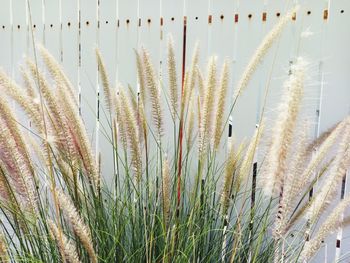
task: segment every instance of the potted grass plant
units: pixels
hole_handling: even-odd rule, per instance
[[[304,58],[298,58],[283,86],[284,92],[271,133],[266,134],[263,114],[252,138],[242,142],[224,136],[230,116],[259,64],[294,14],[293,9],[275,25],[256,50],[238,82],[231,105],[226,101],[229,81],[229,63],[224,61],[219,74],[216,59],[210,57],[205,74],[198,66],[198,48],[195,49],[192,61],[185,73],[183,83],[178,83],[173,43],[169,37],[167,66],[169,83],[160,82],[147,50],[143,49],[136,52],[136,62],[140,89],[138,93],[121,86],[112,88],[100,51],[95,50],[105,99],[103,105],[108,112],[108,136],[114,161],[113,174],[101,174],[101,167],[92,148],[84,122],[79,112],[79,101],[69,80],[60,66],[45,48],[35,45],[45,68],[38,67],[39,57],[27,60],[21,71],[25,84],[19,85],[4,72],[0,71],[0,89],[3,94],[0,98],[0,257],[2,262],[249,262],[307,262],[315,255],[325,237],[342,225],[348,224],[349,219],[341,216],[350,203],[350,198],[346,197],[336,205],[321,223],[317,224],[337,192],[337,188],[350,164],[350,116],[314,140],[309,139],[308,127],[299,115],[308,65]],[[30,123],[30,129],[25,129],[11,109],[12,100],[17,103]],[[171,117],[173,135],[164,135],[164,115]],[[259,145],[266,145],[262,160],[257,161]],[[319,191],[309,198],[309,192],[317,183]],[[113,179],[112,187],[104,181],[105,176]]]

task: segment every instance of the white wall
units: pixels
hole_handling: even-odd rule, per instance
[[[94,48],[98,46],[105,58],[108,72],[113,83],[119,82],[136,88],[136,68],[134,62],[134,50],[143,45],[150,51],[154,63],[159,66],[164,81],[166,81],[165,55],[166,37],[170,32],[174,37],[178,62],[178,71],[181,72],[183,49],[184,27],[184,16],[187,16],[186,33],[186,64],[190,61],[192,50],[196,41],[200,41],[201,57],[200,65],[204,68],[207,56],[213,54],[217,55],[219,64],[227,57],[231,63],[231,73],[230,98],[241,72],[260,41],[278,19],[277,13],[284,14],[293,1],[281,0],[127,0],[30,0],[30,13],[27,0],[0,0],[0,65],[15,78],[19,79],[18,68],[24,54],[33,55],[31,32],[32,28],[36,41],[43,43],[62,64],[81,96],[81,109],[94,146],[101,153],[103,172],[107,173],[112,165],[112,155],[108,140],[104,136],[103,127],[107,125],[102,108],[100,108],[101,124],[98,130],[96,126],[98,79]],[[268,98],[267,117],[273,118],[281,90],[281,84],[287,75],[289,65],[300,55],[304,56],[310,61],[310,71],[306,94],[304,113],[314,122],[315,136],[328,128],[348,114],[350,110],[350,0],[307,0],[299,2],[302,8],[298,11],[296,20],[289,25],[278,42],[271,50],[253,78],[233,114],[233,126],[238,139],[252,135],[261,107],[263,89],[269,81],[271,92]],[[336,235],[327,238],[327,245],[319,254],[315,262],[330,262],[335,258]],[[350,229],[345,229],[341,240],[341,255],[350,256]],[[300,33],[310,30],[313,34],[307,38],[301,38]],[[328,12],[328,20],[323,18],[326,8]],[[266,21],[262,21],[262,15],[266,11]],[[208,16],[212,16],[212,23],[208,23]],[[239,16],[235,23],[235,14]]]

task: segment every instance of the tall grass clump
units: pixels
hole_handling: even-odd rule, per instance
[[[106,100],[98,104],[106,110],[107,121],[103,129],[110,144],[110,153],[114,158],[110,174],[101,174],[101,164],[91,146],[90,138],[79,111],[79,103],[73,86],[60,66],[45,48],[38,47],[38,59],[27,58],[21,69],[24,85],[18,84],[3,71],[0,72],[0,163],[0,257],[2,262],[242,262],[283,262],[308,261],[319,249],[323,240],[341,224],[345,225],[350,220],[341,216],[350,203],[349,197],[338,203],[324,221],[324,213],[334,198],[340,182],[350,164],[350,117],[346,118],[333,128],[314,140],[309,139],[309,126],[300,112],[309,64],[302,58],[298,58],[283,86],[284,91],[274,125],[261,118],[252,137],[241,142],[232,137],[226,138],[228,119],[259,63],[282,32],[295,10],[291,10],[269,33],[253,56],[236,88],[233,100],[228,101],[230,63],[226,61],[220,66],[216,57],[209,57],[205,73],[199,65],[199,47],[195,48],[190,66],[186,68],[181,82],[176,68],[175,43],[169,38],[167,64],[168,82],[162,82],[147,50],[142,49],[135,52],[139,93],[118,84],[115,88],[109,80],[102,53],[96,49],[99,78]],[[25,119],[18,119],[13,110],[14,103]],[[311,200],[308,193],[314,186],[318,189]],[[270,134],[264,128],[269,126],[273,127]]]

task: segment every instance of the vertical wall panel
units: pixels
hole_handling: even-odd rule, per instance
[[[96,130],[97,116],[97,112],[96,108],[97,104],[97,66],[95,52],[97,36],[97,0],[80,0],[80,16],[81,18],[80,23],[81,37],[80,41],[81,49],[81,69],[80,73],[81,97],[81,112],[90,137],[93,149],[96,149],[96,142],[97,134]]]
[[[56,60],[60,62],[61,60],[61,45],[60,40],[61,42],[61,37],[60,4],[60,0],[51,0],[47,1],[47,0],[45,2],[45,14],[44,12],[45,20],[45,46],[56,59]]]
[[[10,0],[2,0],[1,2],[0,17],[0,54],[1,62],[0,67],[9,73],[11,69],[11,62],[12,64],[11,57],[12,48],[11,41],[12,37],[11,32],[11,11]]]
[[[261,32],[262,23],[261,20],[261,16],[263,8],[263,2],[259,1],[240,1],[237,11],[239,21],[234,24],[237,28],[237,38],[236,42],[238,51],[234,62],[233,69],[235,73],[235,77],[234,89],[237,89],[237,84],[244,70],[255,50],[259,45],[263,36],[260,34],[247,34],[244,32]],[[235,135],[239,141],[248,136],[252,135],[255,128],[256,120],[256,114],[258,105],[257,102],[259,94],[261,88],[259,71],[261,67],[260,66],[252,77],[247,89],[244,90],[238,101],[232,114],[233,118],[233,130]],[[254,2],[255,9],[251,9],[252,2]]]
[[[78,74],[79,52],[79,24],[78,0],[61,0],[62,24],[62,65],[66,74],[69,78],[76,90],[78,95]]]
[[[138,0],[119,0],[118,9],[119,26],[118,33],[118,59],[117,70],[118,82],[127,87],[128,83],[132,87],[136,87],[136,73],[135,54],[134,50],[138,49],[137,48],[138,24]]]
[[[350,66],[350,54],[346,51],[350,44],[350,34],[347,26],[350,22],[349,11],[350,13],[350,2],[344,1],[331,1],[329,13],[329,20],[325,39],[324,70],[324,84],[320,114],[320,128],[321,132],[326,130],[336,122],[342,119],[350,113],[350,91],[349,87],[350,75],[348,74]],[[349,240],[350,232],[348,227],[343,234],[343,240],[341,240],[340,247],[343,260],[339,262],[348,262],[349,258]],[[329,255],[328,260],[333,261],[336,241],[334,234],[329,241],[328,250]],[[340,196],[338,194],[336,199],[339,200]],[[339,192],[341,191],[341,186],[339,185]],[[349,193],[349,187],[346,192]]]
[[[13,37],[12,40],[12,68],[11,70],[14,77],[19,78],[19,73],[18,68],[19,64],[22,60],[23,56],[26,52],[26,6],[26,0],[20,0],[18,1],[12,1],[12,17],[13,21],[12,28]]]
[[[25,35],[26,39],[26,48],[25,52],[29,57],[34,58],[33,38],[35,43],[36,44],[45,44],[45,18],[43,2],[40,0],[33,0],[31,1],[25,0],[25,5],[24,7],[26,11],[26,27],[27,31]],[[15,15],[18,15],[16,10],[14,8]],[[13,1],[14,3],[18,1]],[[39,53],[38,56],[39,59]]]
[[[113,92],[116,92],[115,86],[116,64],[116,59],[117,45],[116,41],[117,27],[117,20],[116,16],[117,8],[117,2],[115,1],[101,0],[99,7],[99,25],[98,46],[104,60],[110,83]],[[110,115],[105,103],[106,99],[105,94],[104,95],[101,81],[99,81],[100,91],[99,118],[100,119],[99,138],[100,138],[99,145],[99,150],[101,157],[101,171],[105,179],[109,181],[113,178],[114,167],[113,160],[112,126]]]
[[[208,32],[209,0],[191,0],[186,2],[185,9],[185,16],[187,17],[186,38],[186,67],[190,65],[192,57],[192,52],[194,48],[198,41],[200,49],[199,64],[204,72],[206,71],[206,67],[208,51]]]

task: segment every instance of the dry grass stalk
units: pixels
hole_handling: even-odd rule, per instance
[[[304,184],[300,186],[303,187],[309,182],[313,179],[311,176],[316,168],[319,166],[328,154],[330,150],[334,145],[336,141],[339,137],[345,126],[346,122],[346,119],[339,123],[336,127],[336,128],[332,130],[322,143],[316,150],[317,150],[307,165],[301,176],[301,178],[305,178],[307,180],[303,180]],[[308,151],[309,149],[310,145],[309,147],[308,145]]]
[[[290,153],[290,162],[288,170],[285,177],[285,181],[283,191],[283,195],[280,201],[275,222],[274,230],[273,230],[275,238],[281,238],[286,232],[289,223],[288,218],[291,214],[292,210],[297,198],[301,193],[301,188],[302,190],[305,183],[305,178],[300,177],[305,167],[305,161],[307,161],[310,155],[307,145],[308,143],[308,133],[307,135],[308,126],[306,123],[304,126],[296,137],[296,142],[294,151]]]
[[[49,52],[48,50],[43,47],[43,46],[39,45],[38,47],[39,51],[48,70],[58,86],[65,89],[69,95],[67,98],[73,101],[76,108],[78,106],[78,102],[77,93],[74,89],[73,86],[59,64],[55,59]],[[33,77],[36,78],[36,76]]]
[[[187,152],[189,152],[189,150],[191,147],[193,142],[193,138],[195,117],[195,100],[193,95],[190,99],[189,104],[188,112],[189,116],[188,117],[187,130],[186,135],[187,133],[187,143],[186,141],[187,148]]]
[[[64,263],[66,260],[71,263],[82,263],[79,259],[78,255],[74,246],[67,238],[63,233],[61,233],[56,225],[53,221],[49,219],[48,222],[51,237],[57,242],[57,245]]]
[[[168,41],[168,54],[167,58],[169,85],[170,94],[171,112],[173,119],[174,120],[175,120],[178,110],[178,90],[177,77],[175,57],[175,53],[173,40],[171,36],[169,36]]]
[[[162,183],[162,192],[163,206],[163,210],[165,222],[166,226],[169,219],[170,214],[171,196],[171,182],[169,164],[167,159],[166,158],[163,162],[163,167],[162,178],[163,176]]]
[[[185,82],[183,94],[182,101],[182,107],[184,110],[184,106],[188,104],[189,100],[193,94],[196,82],[197,76],[197,70],[196,70],[199,58],[199,45],[197,42],[193,51],[193,53],[190,68],[188,71],[187,77],[187,81]]]
[[[146,103],[146,82],[145,71],[144,71],[142,55],[139,52],[135,51],[136,56],[136,60],[138,79],[138,83],[140,88],[139,90],[141,97],[141,103],[144,104]]]
[[[0,88],[9,96],[15,100],[30,118],[34,125],[40,133],[41,132],[43,131],[43,124],[42,117],[40,112],[39,101],[34,101],[34,99],[25,95],[22,90],[14,81],[9,78],[5,72],[1,70],[0,73]]]
[[[196,73],[198,77],[198,91],[200,100],[199,100],[201,105],[203,104],[205,92],[205,85],[203,75],[201,71],[197,65],[196,69]]]
[[[286,167],[287,155],[292,143],[294,129],[296,125],[297,116],[299,111],[301,101],[303,92],[303,83],[305,75],[305,62],[302,58],[298,58],[297,63],[292,68],[292,73],[289,78],[284,84],[285,92],[286,92],[280,105],[278,111],[279,113],[275,124],[271,138],[273,138],[269,151],[268,151],[264,165],[264,171],[263,176],[264,180],[263,189],[267,195],[274,195],[276,191],[280,191],[283,187],[284,175],[286,171]]]
[[[113,113],[114,105],[113,97],[112,92],[110,85],[109,78],[108,80],[108,75],[102,56],[100,50],[96,48],[96,54],[98,66],[99,73],[100,75],[100,79],[101,79],[105,97],[105,101],[107,109],[108,109],[111,114]]]
[[[222,69],[220,81],[220,86],[219,95],[217,103],[217,108],[215,116],[214,135],[214,147],[217,151],[220,144],[220,143],[222,132],[222,127],[224,116],[224,112],[226,100],[228,84],[229,80],[229,67],[228,62],[229,61],[225,60]]]
[[[100,178],[99,174],[85,128],[81,118],[72,99],[66,99],[70,97],[69,89],[59,88],[58,91],[59,97],[51,90],[48,83],[41,72],[37,68],[35,64],[31,60],[27,59],[27,64],[31,72],[33,78],[37,80],[43,98],[48,109],[49,110],[42,113],[45,114],[49,114],[48,118],[52,124],[55,137],[55,144],[60,151],[66,152],[73,164],[78,164],[82,162],[84,171],[90,182],[98,189],[100,184]]]
[[[144,62],[143,67],[145,72],[146,80],[146,84],[150,95],[152,106],[152,113],[153,121],[157,131],[157,138],[159,142],[161,138],[163,133],[163,119],[161,106],[160,99],[160,93],[158,79],[154,70],[149,53],[144,49],[142,51],[143,64]]]
[[[347,170],[350,165],[350,144],[349,146],[350,138],[350,116],[344,120],[345,124],[341,141],[339,145],[339,148],[324,184],[320,190],[310,204],[310,208],[306,212],[307,217],[311,219],[312,221],[316,220],[329,204],[334,197],[337,192],[337,187],[341,181]]]
[[[89,255],[89,257],[92,263],[97,263],[98,261],[97,256],[93,247],[93,245],[89,229],[87,227],[74,206],[67,196],[62,192],[60,190],[56,189],[57,194],[59,202],[60,209],[62,210],[64,215],[68,220],[71,224],[76,235],[77,235],[81,242],[84,248],[85,248]]]
[[[126,124],[124,120],[125,119],[123,113],[122,101],[120,97],[120,92],[117,94],[116,92],[115,97],[115,109],[117,121],[117,136],[121,142],[123,146],[124,150],[128,149],[127,148],[127,129]]]
[[[350,205],[350,195],[344,199],[335,207],[331,213],[323,223],[316,234],[311,240],[306,242],[300,256],[300,262],[308,261],[318,251],[322,244],[323,240],[342,225],[343,221],[343,217],[341,216],[344,212]]]
[[[22,139],[22,135],[19,130],[14,116],[12,114],[7,102],[0,98],[0,127],[2,128],[0,134],[0,143],[1,147],[0,158],[0,168],[5,170],[10,184],[13,189],[16,196],[20,198],[20,203],[23,207],[24,211],[29,211],[33,212],[36,211],[36,200],[34,171],[31,160],[28,153],[27,146]]]
[[[24,67],[21,67],[20,71],[24,82],[24,87],[26,91],[26,96],[33,99],[37,98],[38,96],[37,92],[35,88],[35,85],[30,76],[30,75]]]
[[[221,200],[220,198],[221,206],[221,211],[223,216],[226,216],[228,210],[230,197],[231,193],[232,185],[237,164],[238,157],[233,145],[233,141],[229,151],[225,166],[225,175],[223,185],[221,192]]]
[[[129,143],[131,153],[132,157],[132,166],[138,183],[141,179],[142,170],[141,159],[139,144],[139,140],[138,129],[136,119],[132,108],[129,99],[124,92],[122,88],[120,91],[120,97],[122,105],[123,110],[123,114],[122,118],[126,129],[127,134],[127,140]]]
[[[242,182],[244,182],[248,177],[251,172],[251,169],[253,164],[254,156],[256,155],[256,151],[261,139],[264,128],[264,125],[262,121],[262,124],[258,127],[255,130],[253,137],[252,137],[245,154],[239,169],[237,179],[235,183],[236,192],[237,191],[239,191]]]
[[[284,16],[283,16],[264,38],[247,65],[237,85],[234,95],[233,99],[236,100],[237,98],[247,86],[253,74],[256,70],[258,66],[261,61],[273,44],[278,38],[285,28],[289,21],[291,21],[294,14],[295,14],[299,7],[297,6],[291,10]]]
[[[215,99],[214,93],[216,85],[216,57],[211,57],[208,63],[208,76],[206,82],[206,92],[203,105],[203,112],[201,118],[200,128],[199,133],[199,158],[203,158],[206,152],[212,133],[213,112],[214,102],[214,97]]]

